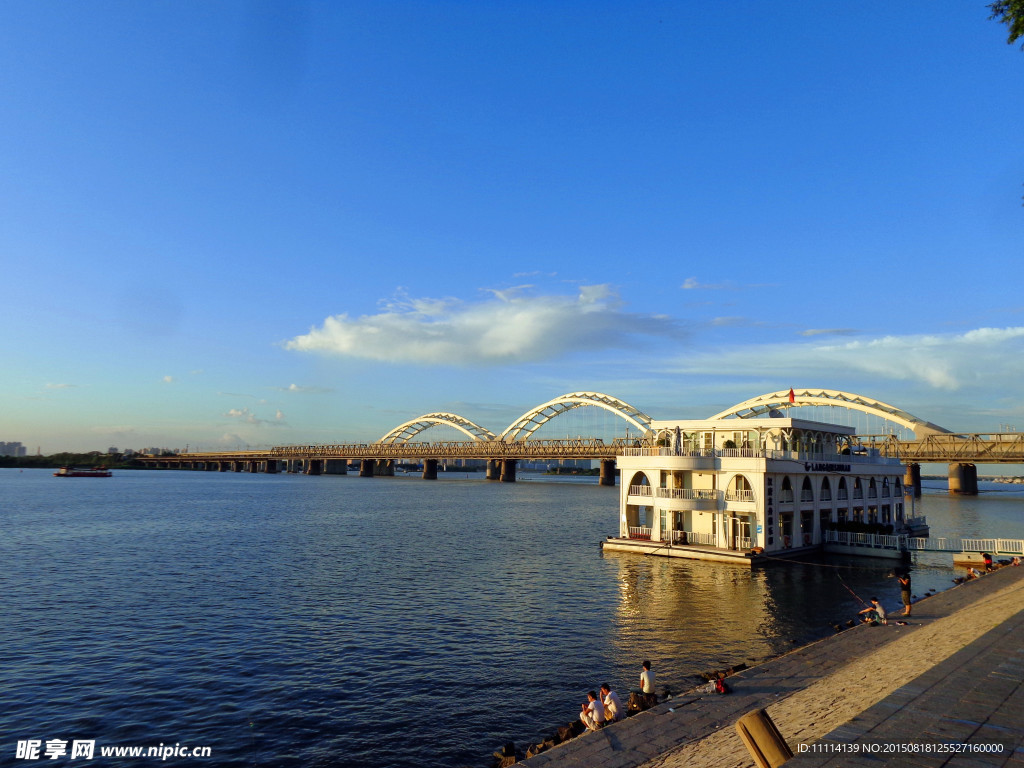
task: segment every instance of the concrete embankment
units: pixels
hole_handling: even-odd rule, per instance
[[[1007,567],[916,603],[906,625],[895,624],[903,617],[892,615],[888,626],[857,626],[730,677],[731,695],[684,694],[636,716],[558,746],[525,762],[528,768],[567,768],[592,764],[608,768],[743,768],[754,764],[733,725],[745,712],[765,708],[797,756],[788,763],[804,768],[855,765],[931,765],[960,764],[965,757],[983,758],[986,765],[1024,765],[1024,626],[1024,567]],[[927,762],[906,762],[922,753],[891,751],[851,757],[851,753],[800,752],[802,745],[856,744],[911,745],[955,743],[998,744],[999,753],[931,753]]]

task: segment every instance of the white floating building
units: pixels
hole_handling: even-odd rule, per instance
[[[855,527],[847,523],[873,524],[875,531],[897,532],[905,528],[903,470],[900,460],[884,457],[855,445],[854,428],[802,419],[771,417],[761,418],[651,422],[654,438],[644,445],[624,449],[616,459],[621,479],[618,535],[605,540],[603,548],[697,559],[753,562],[766,555],[782,556],[818,548],[830,530]]]

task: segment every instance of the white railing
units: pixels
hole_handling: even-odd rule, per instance
[[[738,539],[738,548],[742,550],[750,549],[752,545],[750,538],[742,537]]]
[[[619,449],[618,455],[627,456],[655,456],[678,457],[703,458],[713,458],[719,453],[711,449],[703,450],[681,449],[677,451],[670,447],[664,446],[648,446],[644,447],[626,447]]]
[[[825,543],[831,543],[850,546],[890,549],[901,549],[901,540],[906,538],[896,535],[888,535],[834,531],[825,531]]]
[[[780,491],[778,497],[778,503],[793,503],[794,499],[794,494],[792,490],[787,491]]]
[[[759,448],[735,448],[705,449],[681,448],[677,450],[670,446],[623,446],[617,449],[617,455],[626,456],[652,456],[706,458],[761,458],[777,460],[789,460],[799,462],[809,462],[843,464],[871,463],[876,464],[901,464],[900,459],[873,455],[847,454],[774,450],[763,450]]]
[[[882,464],[900,464],[901,460],[897,458],[890,458],[879,455],[847,454],[830,453],[813,451],[812,452],[802,451],[769,450],[762,453],[766,458],[782,460],[789,460],[801,462],[848,464],[861,464],[865,463]]]
[[[628,537],[631,539],[637,539],[650,540],[652,532],[652,527],[628,527]]]
[[[755,502],[754,490],[742,490],[733,489],[726,491],[725,501],[738,502]]]
[[[813,492],[809,490],[801,491],[800,502],[813,502]]]
[[[670,532],[670,543],[677,544],[701,545],[710,546],[717,546],[717,540],[714,533],[701,533],[689,531],[683,531],[675,530]]]
[[[1018,539],[958,539],[913,537],[906,539],[906,547],[911,550],[943,551],[956,552],[988,552],[994,554],[1002,554],[1024,556],[1024,540]]]
[[[1024,556],[1024,539],[1003,539],[999,538],[979,539],[956,539],[921,537],[914,537],[846,532],[830,530],[824,532],[825,543],[864,547],[918,551],[964,552],[987,552],[994,554]]]
[[[648,485],[633,485],[629,487],[629,495],[634,496],[645,496],[649,497],[652,496],[652,487]]]
[[[720,491],[712,489],[661,488],[657,488],[657,497],[662,498],[688,500],[704,500],[717,501],[720,496]]]

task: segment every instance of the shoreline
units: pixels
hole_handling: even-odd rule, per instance
[[[598,732],[588,733],[520,763],[531,768],[564,768],[590,762],[618,768],[744,768],[754,763],[735,730],[734,722],[749,711],[766,708],[791,748],[814,743],[840,728],[924,674],[937,669],[981,636],[998,635],[1000,625],[1024,614],[1024,569],[1006,566],[993,573],[923,598],[914,603],[914,612],[904,627],[893,623],[903,617],[892,615],[887,626],[860,625],[808,644],[727,678],[733,693],[724,696],[696,694],[693,690]],[[903,733],[903,741],[929,741],[920,734]]]

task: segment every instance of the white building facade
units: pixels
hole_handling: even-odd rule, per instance
[[[616,459],[621,478],[618,540],[659,542],[670,547],[689,546],[751,553],[775,553],[821,545],[826,529],[855,522],[890,532],[901,530],[904,524],[903,468],[899,460],[872,455],[853,444],[854,428],[806,420],[779,418],[652,422],[655,438],[650,444],[625,449]]]

